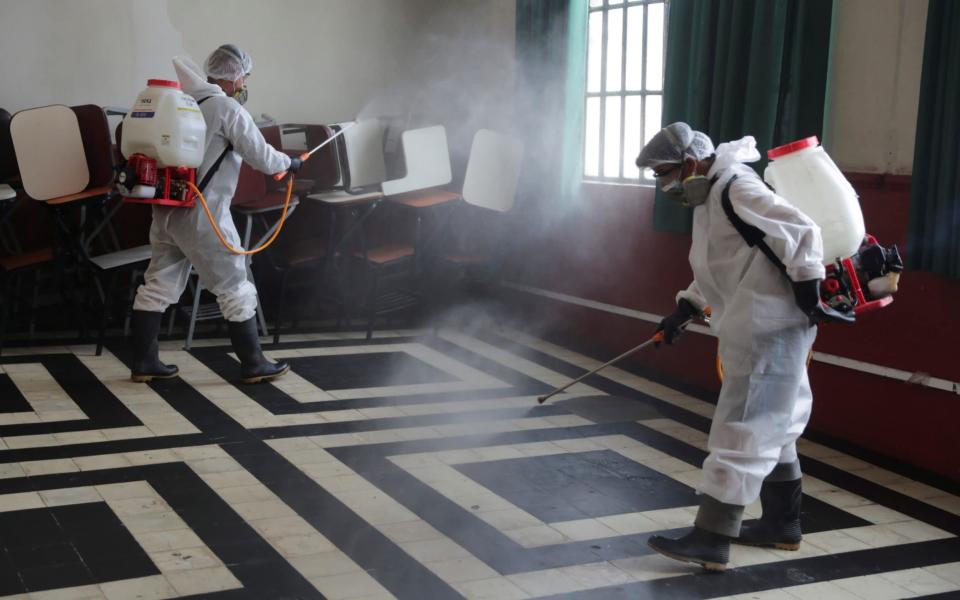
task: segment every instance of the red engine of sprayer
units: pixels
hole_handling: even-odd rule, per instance
[[[184,167],[167,167],[158,169],[156,160],[143,154],[138,153],[131,156],[117,176],[115,184],[126,202],[163,205],[189,208],[195,205],[195,195],[187,183],[196,184],[196,169]]]
[[[902,261],[896,246],[882,247],[873,236],[868,234],[854,256],[840,260],[827,267],[826,277],[821,287],[821,298],[827,305],[841,312],[853,311],[857,315],[890,305],[893,301],[892,294],[896,292],[903,267]]]

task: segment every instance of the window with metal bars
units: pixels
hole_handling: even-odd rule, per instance
[[[636,167],[635,160],[641,148],[661,127],[667,7],[666,0],[581,0],[589,3],[588,22],[585,112],[584,179],[588,181],[631,183],[649,182],[648,176]]]

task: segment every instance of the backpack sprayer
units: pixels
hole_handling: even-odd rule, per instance
[[[820,145],[817,137],[813,136],[767,151],[770,162],[764,172],[764,180],[780,195],[812,219],[821,228],[826,275],[821,285],[821,302],[836,310],[859,315],[887,306],[893,302],[892,294],[896,292],[903,264],[896,246],[884,247],[866,231],[856,192],[833,161]]]
[[[202,192],[205,185],[213,175],[229,148],[208,171],[204,181],[197,184],[197,170],[204,160],[206,125],[196,99],[182,92],[180,82],[156,79],[149,79],[145,90],[140,93],[132,110],[124,119],[120,153],[128,159],[116,177],[115,184],[126,202],[186,208],[193,208],[198,198],[210,223],[222,244],[234,254],[247,255],[258,253],[273,243],[284,225],[293,191],[294,176],[289,178],[279,225],[269,239],[260,247],[249,250],[234,247],[228,243],[216,223]],[[317,151],[347,131],[352,125],[348,125],[311,150],[300,155],[300,160],[305,161]],[[273,176],[274,180],[280,181],[288,174],[284,171]]]

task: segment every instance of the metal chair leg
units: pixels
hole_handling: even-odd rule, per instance
[[[2,281],[2,285],[0,285],[0,355],[2,355],[3,345],[5,338],[7,322],[8,308],[10,301],[8,291],[9,279],[9,275],[5,273],[0,273],[0,281]]]
[[[101,356],[105,342],[105,335],[110,306],[110,302],[115,285],[116,273],[111,273],[108,278],[107,285],[102,291],[101,299],[102,303],[97,346],[96,347],[96,356]],[[97,276],[96,280],[99,285],[99,279]]]
[[[371,340],[373,328],[376,317],[376,310],[380,273],[378,268],[374,268],[373,271],[370,295],[368,298],[368,307],[367,305],[368,319],[366,333],[366,340]]]
[[[31,340],[35,334],[36,324],[36,308],[38,303],[40,280],[40,274],[39,269],[34,272],[33,288],[30,307],[28,329],[28,336]]]
[[[277,309],[277,313],[274,327],[273,344],[275,345],[279,344],[280,334],[282,323],[286,289],[289,269],[285,269],[282,273],[281,277],[279,293],[279,299]]]

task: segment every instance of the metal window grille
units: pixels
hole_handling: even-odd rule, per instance
[[[588,20],[585,110],[584,177],[586,181],[635,183],[650,181],[634,164],[641,148],[661,127],[664,70],[666,41],[667,2],[663,0],[581,0],[589,3]]]

